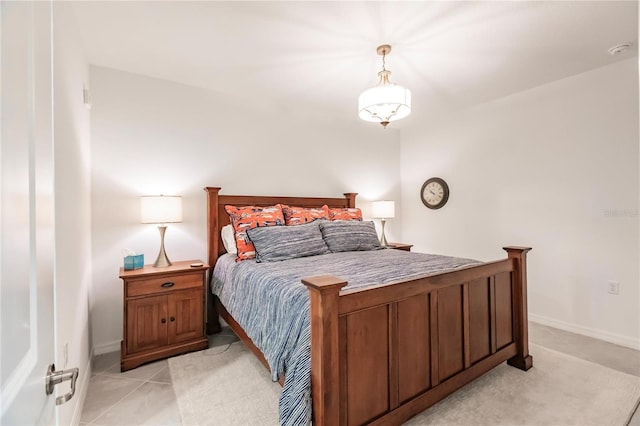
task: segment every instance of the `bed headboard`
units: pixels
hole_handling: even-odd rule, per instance
[[[208,252],[208,263],[212,269],[218,258],[226,252],[222,243],[220,234],[222,227],[230,223],[230,219],[225,210],[225,205],[247,206],[251,205],[256,206],[268,206],[278,204],[285,204],[293,206],[306,207],[320,207],[326,204],[330,207],[336,208],[355,207],[355,199],[358,193],[344,193],[344,197],[338,198],[304,197],[264,196],[236,195],[227,195],[219,194],[221,187],[205,187],[204,189],[207,193],[207,230]]]

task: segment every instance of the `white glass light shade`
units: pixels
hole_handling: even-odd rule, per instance
[[[363,120],[371,122],[389,122],[399,120],[408,116],[411,111],[411,94],[410,90],[398,85],[392,84],[387,84],[368,89],[361,93],[359,97],[359,117]]]
[[[141,202],[141,223],[150,223],[157,224],[182,222],[182,198],[179,196],[161,196],[143,196],[140,198]]]
[[[395,217],[395,205],[394,201],[373,201],[372,204],[372,217],[375,218],[386,219]]]

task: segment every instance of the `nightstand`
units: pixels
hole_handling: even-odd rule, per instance
[[[401,250],[406,251],[411,251],[411,249],[413,245],[412,244],[396,243],[388,243],[387,247],[393,249]]]
[[[136,270],[126,270],[120,267],[120,277],[124,282],[124,304],[123,337],[121,344],[121,371],[132,369],[144,363],[179,354],[208,348],[208,342],[205,332],[206,273],[210,266],[198,260],[175,262],[169,267],[158,268],[148,265]],[[202,263],[197,267],[190,267],[194,263]]]

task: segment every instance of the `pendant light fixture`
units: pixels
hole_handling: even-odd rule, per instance
[[[359,116],[362,120],[380,123],[385,129],[389,122],[399,120],[408,116],[411,111],[411,94],[410,90],[389,81],[390,71],[385,69],[385,56],[391,52],[391,45],[385,44],[377,47],[377,53],[382,56],[382,70],[378,72],[379,80],[377,85],[362,92],[359,97]]]

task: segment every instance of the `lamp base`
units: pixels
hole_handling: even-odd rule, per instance
[[[158,229],[160,233],[161,241],[160,251],[153,265],[155,267],[167,267],[172,265],[172,264],[166,254],[164,244],[164,237],[167,226],[163,225],[159,225]]]
[[[381,219],[381,224],[382,228],[381,233],[380,243],[382,247],[388,247],[388,245],[385,233],[385,219]]]

